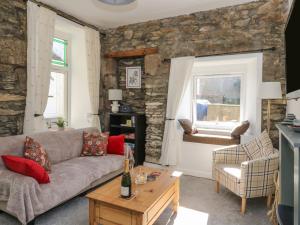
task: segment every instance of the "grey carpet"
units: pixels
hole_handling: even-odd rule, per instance
[[[180,207],[177,215],[171,215],[171,210],[167,208],[155,224],[156,225],[270,225],[270,224],[266,215],[267,211],[265,198],[248,200],[247,211],[243,217],[239,212],[240,208],[240,199],[222,187],[220,194],[214,193],[214,181],[188,176],[182,176],[181,181],[181,188]],[[37,218],[36,225],[88,225],[88,201],[83,197],[78,197],[60,206]],[[20,225],[16,219],[4,213],[0,213],[0,225]]]

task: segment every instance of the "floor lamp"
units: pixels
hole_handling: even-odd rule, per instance
[[[263,99],[267,99],[268,103],[267,110],[267,129],[268,133],[270,133],[271,123],[271,101],[277,99],[282,99],[282,95],[281,84],[280,82],[263,82],[261,86],[261,98]]]

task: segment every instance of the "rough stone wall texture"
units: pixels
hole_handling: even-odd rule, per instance
[[[145,86],[144,65],[144,58],[133,58],[129,59],[122,59],[118,60],[117,65],[118,63],[118,73],[119,77],[118,82],[118,87],[123,90],[123,94],[122,92],[123,98],[123,102],[130,105],[134,111],[135,112],[141,113],[145,113]],[[126,67],[136,67],[138,66],[142,67],[141,68],[142,73],[141,80],[141,88],[132,88],[126,89]]]
[[[99,105],[100,113],[100,117],[102,130],[108,130],[109,124],[109,113],[111,110],[111,105],[110,107],[111,102],[108,99],[108,90],[110,89],[114,89],[118,88],[118,84],[117,61],[113,59],[106,59],[102,58],[101,63],[101,67],[100,88],[100,101]],[[102,49],[103,51],[103,47],[102,45]]]
[[[160,54],[145,56],[145,98],[147,125],[146,161],[157,163],[160,157],[165,117],[167,93],[169,71],[170,63],[163,60],[165,58],[185,56],[197,56],[215,54],[220,54],[243,51],[249,51],[272,47],[276,47],[276,51],[264,53],[263,70],[263,81],[281,81],[285,91],[284,47],[283,34],[287,8],[285,0],[262,0],[256,2],[186,15],[141,23],[106,30],[107,36],[102,42],[103,53],[126,50],[150,47],[158,47]],[[279,105],[273,105],[272,110],[272,127],[271,136],[274,142],[275,146],[278,145],[278,134],[273,124],[284,117],[285,110],[285,106]],[[117,81],[116,74],[112,73],[117,68],[110,68],[109,72],[102,73],[102,79],[105,85],[103,92],[106,92],[105,88],[116,85]],[[262,112],[263,118],[262,128],[266,127],[266,102],[263,100],[263,108]],[[104,59],[104,64],[112,65],[112,59]],[[99,94],[103,97],[103,93]]]
[[[26,3],[22,0],[1,0],[0,3],[0,136],[16,135],[22,133],[25,107],[26,85],[26,27]]]

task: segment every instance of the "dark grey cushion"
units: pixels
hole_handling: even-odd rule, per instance
[[[237,126],[232,130],[231,135],[234,138],[240,138],[240,136],[244,134],[248,129],[250,125],[249,121],[243,121],[242,123]]]
[[[184,131],[185,134],[192,134],[193,132],[192,122],[188,119],[178,119],[179,122]]]

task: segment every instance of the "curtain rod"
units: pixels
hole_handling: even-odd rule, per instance
[[[205,55],[201,55],[195,56],[197,58],[213,56],[216,56],[231,55],[244,54],[249,53],[253,53],[269,51],[275,51],[276,49],[276,47],[269,47],[271,48],[266,48],[254,50],[240,51],[224,53],[209,54]],[[172,59],[168,58],[166,58],[162,61],[169,61]]]
[[[49,5],[36,0],[24,0],[25,2],[29,1],[34,3],[38,5],[39,7],[43,7],[48,9],[54,12],[58,15],[64,18],[82,26],[86,26],[96,30],[104,37],[106,36],[106,33],[102,32],[99,28],[95,26],[85,22],[73,16],[55,8]]]

